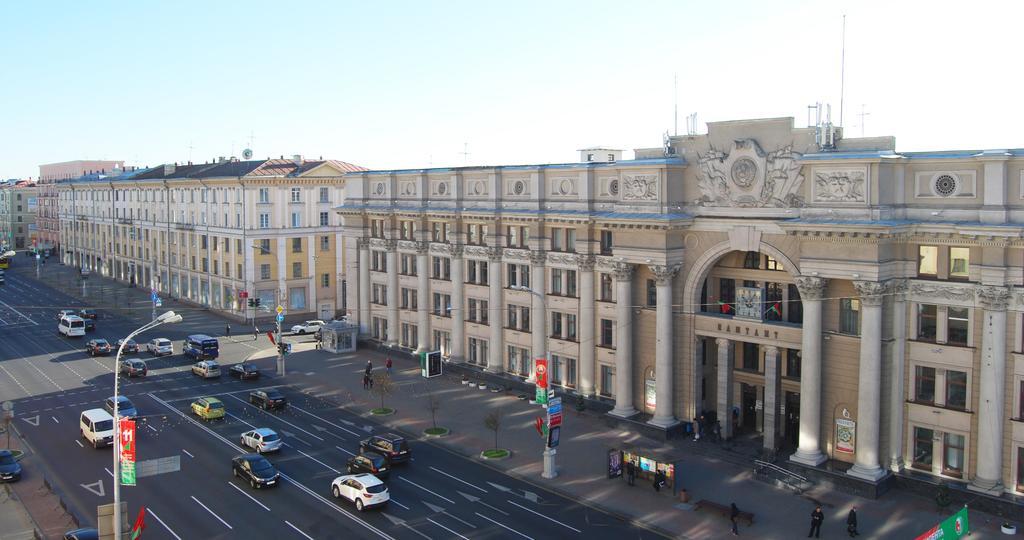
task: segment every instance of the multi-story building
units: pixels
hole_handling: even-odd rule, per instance
[[[40,249],[59,251],[60,240],[59,235],[58,199],[56,183],[59,180],[74,179],[90,174],[102,174],[115,173],[124,168],[124,162],[120,160],[77,160],[64,162],[39,165],[39,202],[36,219],[39,238],[38,242]]]
[[[786,452],[792,461],[812,468],[827,460],[848,465],[851,478],[874,482],[905,467],[989,493],[1024,492],[1024,150],[897,152],[892,137],[843,139],[841,131],[828,125],[794,128],[792,118],[709,123],[707,135],[667,137],[665,147],[637,150],[634,160],[547,165],[356,172],[347,175],[345,203],[337,208],[344,224],[350,310],[368,338],[416,351],[440,349],[452,362],[465,362],[490,372],[530,377],[534,358],[550,354],[549,381],[567,391],[602,397],[615,404],[611,415],[667,430],[703,415],[720,423],[723,436],[760,437],[768,454]]]
[[[38,201],[38,187],[34,182],[24,180],[0,184],[0,247],[6,247],[19,250],[33,247],[37,241],[36,216]]]
[[[296,155],[292,160],[280,159],[253,161],[222,160],[208,164],[169,165],[126,172],[117,176],[93,175],[58,183],[64,261],[119,280],[141,285],[240,317],[251,316],[245,297],[259,298],[265,311],[282,304],[290,313],[311,313],[331,319],[344,309],[343,254],[337,234],[339,219],[330,208],[344,200],[344,173],[362,169],[342,161],[307,161]]]

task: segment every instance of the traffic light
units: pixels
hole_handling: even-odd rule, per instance
[[[290,354],[292,351],[292,345],[289,343],[280,342],[277,344],[279,355],[284,356]]]
[[[255,307],[255,299],[251,298],[249,298],[248,301],[248,305],[250,308]]]
[[[259,298],[255,298],[254,303],[254,307],[259,308],[261,305],[261,299]]]

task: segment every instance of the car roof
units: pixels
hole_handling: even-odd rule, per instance
[[[145,363],[143,359],[137,358],[131,358],[123,360],[123,362],[128,363]]]
[[[90,341],[93,341],[98,343],[101,342],[105,342],[110,343],[104,338],[95,338]]]
[[[73,315],[64,315],[64,317],[63,318],[68,320],[72,322],[76,321],[80,321],[84,320],[80,317]]]
[[[365,486],[369,486],[380,485],[384,483],[382,481],[372,474],[368,473],[361,473],[363,474],[348,475],[348,479],[349,478],[357,480]]]
[[[13,456],[13,453],[9,450],[4,449],[6,450],[0,450],[0,457],[4,457]]]
[[[92,420],[113,420],[112,416],[105,410],[100,408],[88,409],[90,410],[83,411],[83,415]]]
[[[406,439],[402,436],[394,433],[386,433],[384,434],[377,435],[378,438],[393,441],[398,440],[402,440]]]
[[[261,428],[256,428],[254,431],[260,435],[263,436],[272,434],[276,434],[276,432],[269,428],[263,427]]]
[[[253,461],[261,459],[267,459],[263,456],[255,453],[248,453],[246,454],[242,454],[235,457],[234,459],[241,460],[249,461]]]
[[[221,402],[222,401],[215,397],[203,396],[205,397],[201,397],[197,398],[197,401],[201,400],[205,400],[209,403]]]
[[[154,339],[150,341],[159,342],[170,342],[170,340],[166,338],[154,338]]]

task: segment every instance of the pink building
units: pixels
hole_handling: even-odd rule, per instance
[[[59,231],[58,198],[56,184],[58,180],[77,178],[93,172],[108,172],[115,168],[123,168],[124,160],[76,160],[63,162],[39,165],[38,194],[38,207],[36,219],[39,247],[46,249],[56,250],[60,244]]]

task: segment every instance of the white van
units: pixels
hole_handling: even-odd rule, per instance
[[[114,431],[113,418],[108,412],[103,409],[98,408],[84,411],[81,415],[80,420],[80,429],[82,437],[91,443],[95,449],[103,446],[113,445]]]
[[[77,337],[85,336],[85,322],[81,317],[71,315],[73,316],[65,316],[60,319],[58,326],[58,331],[63,335],[70,337]]]

